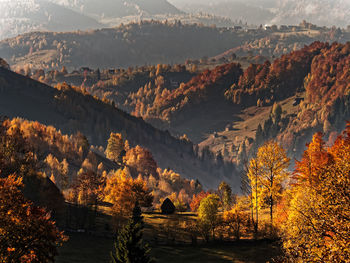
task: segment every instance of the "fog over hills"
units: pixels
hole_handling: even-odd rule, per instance
[[[346,0],[296,0],[279,0],[277,4],[278,11],[276,17],[270,22],[281,24],[281,23],[288,24],[292,24],[302,20],[302,19],[306,19],[311,22],[320,25],[345,27],[350,24],[350,1]]]
[[[102,25],[92,18],[83,15],[65,7],[43,0],[28,0],[24,1],[16,0],[0,0],[1,9],[0,16],[0,39],[14,36],[31,31],[68,31],[80,29],[80,30],[84,30],[101,27]]]
[[[202,12],[229,17],[234,20],[243,20],[251,24],[297,24],[302,20],[307,20],[312,23],[324,26],[334,26],[345,27],[349,24],[350,10],[350,1],[346,0],[260,0],[250,0],[246,1],[238,0],[220,0],[216,1],[208,0],[170,0],[170,2],[186,12]]]
[[[93,0],[24,0],[0,0],[0,39],[12,37],[21,34],[34,31],[68,31],[94,29],[120,24],[120,20],[112,21],[125,17],[132,17],[129,19],[142,19],[142,16],[148,16],[172,14],[182,14],[179,10],[165,0],[151,0],[147,1],[133,0],[124,1],[104,0],[97,1]]]
[[[82,13],[86,15],[94,17],[99,20],[105,18],[113,18],[129,16],[141,15],[146,14],[150,15],[165,14],[177,14],[181,13],[178,9],[165,0],[150,0],[146,1],[136,0],[130,0],[126,1],[118,0],[102,0],[98,1],[92,0],[49,0],[55,3],[65,6]]]

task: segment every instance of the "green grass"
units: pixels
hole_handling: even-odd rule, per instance
[[[254,263],[267,262],[272,258],[280,254],[280,248],[268,242],[240,242],[238,243],[214,244],[204,245],[196,247],[186,246],[162,246],[153,249],[153,253],[157,261],[161,263],[178,263],[182,262],[201,263],[208,263],[213,262],[217,263],[232,262],[250,262]]]
[[[250,262],[255,263],[266,262],[270,260],[281,253],[279,246],[271,242],[262,240],[258,241],[248,240],[244,240],[237,242],[219,242],[205,244],[202,238],[198,236],[198,246],[194,247],[190,245],[191,241],[190,235],[180,226],[186,221],[195,221],[196,215],[192,213],[181,213],[168,216],[157,213],[144,213],[145,228],[144,239],[155,242],[154,234],[158,235],[157,241],[159,245],[152,245],[152,255],[158,263],[176,263],[189,262],[193,263],[230,262]],[[103,234],[108,233],[105,228],[105,224],[111,224],[111,218],[109,215],[100,213],[97,219],[97,226],[95,233],[99,236],[94,236],[84,233],[67,233],[69,240],[59,250],[59,256],[56,258],[58,263],[106,263],[110,262],[110,253],[113,248],[113,239],[109,237],[103,237]],[[168,243],[167,230],[173,234],[174,229],[176,234],[171,236],[175,238],[175,243]]]
[[[200,245],[196,247],[188,246],[158,246],[152,248],[152,254],[158,263],[172,263],[189,262],[193,263],[228,262],[250,262],[254,263],[267,262],[273,257],[279,255],[280,251],[279,247],[271,242],[263,241],[253,242],[255,241],[242,241],[237,243],[220,243],[204,245]],[[75,233],[70,235],[70,239],[63,247],[59,249],[59,255],[56,262],[61,263],[76,263],[80,262],[89,263],[109,262],[110,256],[110,252],[113,246],[113,240],[109,238],[97,237],[90,236],[86,234],[81,234]]]

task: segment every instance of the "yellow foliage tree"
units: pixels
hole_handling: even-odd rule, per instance
[[[239,198],[233,208],[229,211],[225,211],[223,214],[223,224],[228,227],[230,235],[231,234],[233,234],[237,241],[238,240],[239,240],[242,234],[243,230],[243,228],[248,219],[247,215],[244,211],[244,209],[243,198]]]
[[[295,180],[290,191],[290,201],[288,207],[288,217],[284,227],[284,248],[289,259],[294,262],[350,262],[350,151],[350,125],[348,125],[346,132],[343,136],[339,137],[331,147],[327,148],[320,133],[314,135],[313,139],[304,153],[302,160],[296,163]]]
[[[250,197],[252,216],[251,214],[254,227],[255,234],[257,234],[258,230],[259,220],[259,210],[261,209],[262,203],[262,198],[261,196],[262,190],[261,190],[263,186],[260,180],[260,175],[261,169],[259,161],[255,158],[254,158],[250,160],[250,161],[247,174],[249,182],[250,188]],[[254,209],[255,211],[255,219],[254,216]]]
[[[133,179],[130,175],[127,169],[120,169],[107,179],[105,190],[105,201],[112,203],[113,207],[112,209],[115,215],[123,217],[127,217],[131,215],[133,206],[138,201],[141,207],[152,207],[153,197],[146,184],[142,179]]]
[[[287,179],[288,175],[287,169],[289,166],[290,160],[287,156],[285,151],[278,143],[273,141],[269,141],[259,148],[258,151],[255,163],[253,163],[252,169],[252,173],[255,165],[258,170],[254,172],[258,179],[259,180],[254,179],[254,175],[253,172],[251,176],[252,188],[258,189],[255,194],[256,194],[256,200],[264,200],[268,203],[270,210],[270,215],[271,227],[273,224],[273,209],[279,199],[280,199],[282,190],[282,183]]]
[[[214,239],[215,233],[215,228],[217,224],[218,220],[218,211],[220,203],[220,197],[215,194],[211,194],[201,200],[200,205],[198,210],[198,214],[199,220],[203,228],[207,229],[212,231],[212,235]]]

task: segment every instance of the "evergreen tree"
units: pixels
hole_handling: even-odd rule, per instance
[[[141,209],[137,201],[133,210],[132,217],[127,224],[118,234],[117,239],[115,243],[115,254],[111,254],[112,259],[111,262],[114,263],[151,263],[155,261],[150,257],[150,250],[147,244],[144,244],[143,239],[143,227],[144,227],[142,214],[141,213]]]

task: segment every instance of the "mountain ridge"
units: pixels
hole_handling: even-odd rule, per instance
[[[111,105],[106,104],[93,98],[92,96],[80,93],[67,86],[61,86],[55,89],[0,67],[0,80],[2,84],[0,91],[0,112],[9,117],[21,117],[31,120],[35,120],[47,125],[52,125],[66,133],[70,134],[80,131],[86,135],[93,145],[105,145],[110,132],[119,132],[125,135],[132,145],[138,144],[150,150],[161,168],[170,168],[187,178],[192,179],[198,178],[206,188],[216,184],[227,177],[239,189],[239,179],[233,176],[234,168],[230,165],[226,167],[221,167],[221,163],[216,164],[214,159],[208,159],[201,161],[194,151],[191,143],[174,138],[166,131],[159,131],[139,118],[133,117]]]

